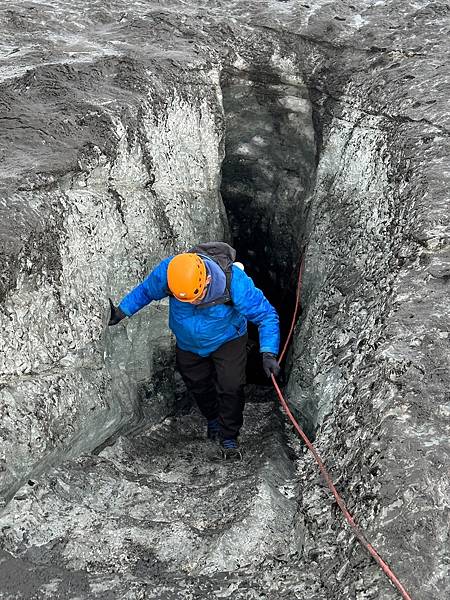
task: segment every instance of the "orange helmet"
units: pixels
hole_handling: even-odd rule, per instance
[[[169,262],[167,274],[168,286],[175,297],[182,302],[192,302],[200,298],[205,288],[207,275],[205,264],[201,258],[196,254],[192,253],[183,253],[176,256]]]

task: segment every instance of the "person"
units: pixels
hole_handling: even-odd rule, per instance
[[[169,326],[176,338],[176,364],[185,384],[207,421],[207,438],[221,442],[222,455],[225,459],[242,458],[238,440],[243,421],[245,372],[247,356],[247,320],[255,323],[258,328],[263,367],[267,376],[278,375],[280,368],[277,359],[280,337],[279,320],[277,312],[245,272],[242,263],[235,263],[236,251],[225,242],[209,242],[196,246],[187,252],[168,257],[161,261],[142,282],[123,298],[117,308],[110,299],[111,313],[109,325],[115,325],[126,317],[130,317],[151,302],[169,296]]]

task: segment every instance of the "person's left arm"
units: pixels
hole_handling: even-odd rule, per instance
[[[279,318],[275,309],[266,298],[261,290],[255,286],[252,279],[243,271],[237,267],[233,267],[233,273],[231,283],[231,296],[234,307],[250,321],[254,323],[258,326],[259,333],[260,349],[260,353],[270,353],[276,356],[279,350],[280,338]]]

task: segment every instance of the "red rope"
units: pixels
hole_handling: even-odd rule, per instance
[[[341,498],[334,485],[332,479],[318,453],[313,445],[301,428],[290,410],[277,383],[272,373],[271,378],[281,404],[296,430],[307,446],[313,455],[326,482],[345,518],[354,532],[355,536],[361,544],[369,553],[398,590],[404,600],[412,600],[409,594],[393,572],[366,538],[363,532],[355,522],[348,510],[343,499]],[[304,259],[302,260],[299,271],[296,298],[296,303],[290,330],[279,359],[281,361],[284,355],[291,337],[295,324],[300,302],[300,296]]]

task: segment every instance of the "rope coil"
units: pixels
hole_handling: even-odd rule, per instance
[[[352,516],[349,512],[344,501],[334,486],[332,479],[317,451],[292,414],[273,374],[271,374],[271,379],[283,408],[294,427],[312,454],[328,487],[332,493],[336,501],[346,520],[352,529],[356,538],[359,542],[369,553],[400,593],[404,600],[413,600],[397,577],[373,546],[367,539],[364,533],[361,529],[355,522]],[[283,358],[286,351],[295,326],[298,311],[300,302],[300,297],[304,264],[304,258],[303,256],[300,267],[296,293],[296,302],[291,325],[289,332],[279,359],[280,363]]]

